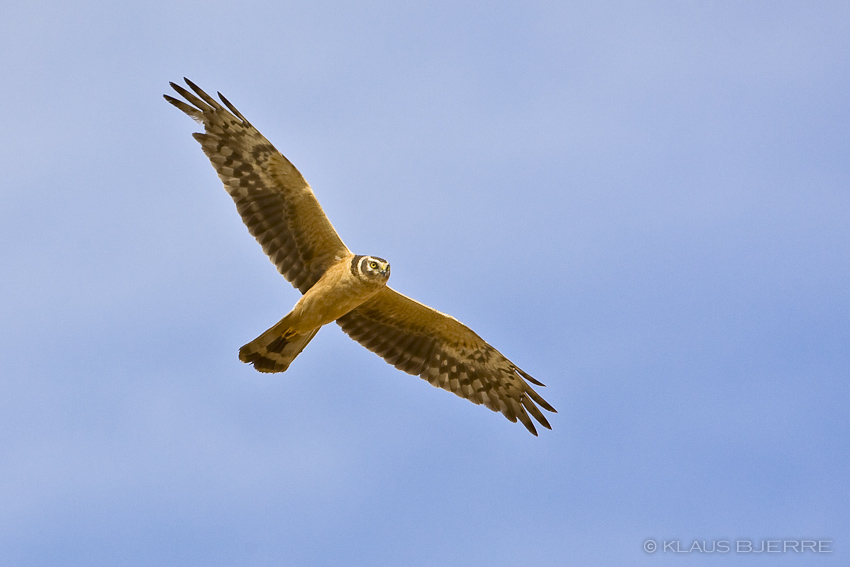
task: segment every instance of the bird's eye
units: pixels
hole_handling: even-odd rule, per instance
[[[376,269],[378,268],[378,264],[374,261],[372,261],[369,263],[369,267],[372,269]]]

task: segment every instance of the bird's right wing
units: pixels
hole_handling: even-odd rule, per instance
[[[204,126],[205,132],[193,134],[216,170],[227,191],[233,199],[244,223],[283,276],[303,294],[317,281],[330,265],[350,254],[323,211],[309,185],[297,169],[230,103],[219,93],[219,97],[226,108],[186,78],[187,83],[195,95],[175,83],[169,83],[187,102],[165,95],[166,100]]]

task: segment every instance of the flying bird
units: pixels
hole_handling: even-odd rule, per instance
[[[501,414],[512,422],[520,421],[533,435],[538,435],[529,414],[545,428],[552,428],[538,406],[553,413],[557,411],[528,384],[542,385],[458,320],[401,294],[386,285],[391,272],[389,262],[377,256],[356,255],[347,248],[324,213],[311,188],[296,168],[219,92],[220,103],[186,78],[190,91],[174,83],[169,84],[185,101],[164,94],[165,99],[204,127],[204,132],[193,134],[214,167],[248,229],[286,280],[303,294],[291,311],[277,323],[240,349],[238,358],[261,372],[284,372],[322,326],[335,321],[347,335],[397,368]]]

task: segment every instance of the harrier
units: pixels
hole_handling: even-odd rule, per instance
[[[544,385],[522,370],[458,320],[404,296],[386,285],[391,272],[389,262],[376,256],[354,255],[343,243],[323,211],[308,183],[294,166],[219,92],[220,103],[186,78],[191,90],[169,83],[185,101],[164,94],[166,100],[205,127],[203,133],[193,133],[221,179],[245,225],[286,280],[303,294],[292,310],[276,324],[239,350],[239,359],[261,372],[284,372],[322,326],[335,321],[347,335],[400,370],[419,377],[440,388],[501,413],[512,422],[520,421],[532,434],[538,435],[529,414],[545,427],[552,429],[537,405],[548,411],[556,412],[529,384]]]

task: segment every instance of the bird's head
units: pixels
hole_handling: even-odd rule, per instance
[[[373,256],[361,256],[357,264],[357,269],[361,277],[369,281],[385,283],[389,279],[390,273],[390,263],[381,258]]]

